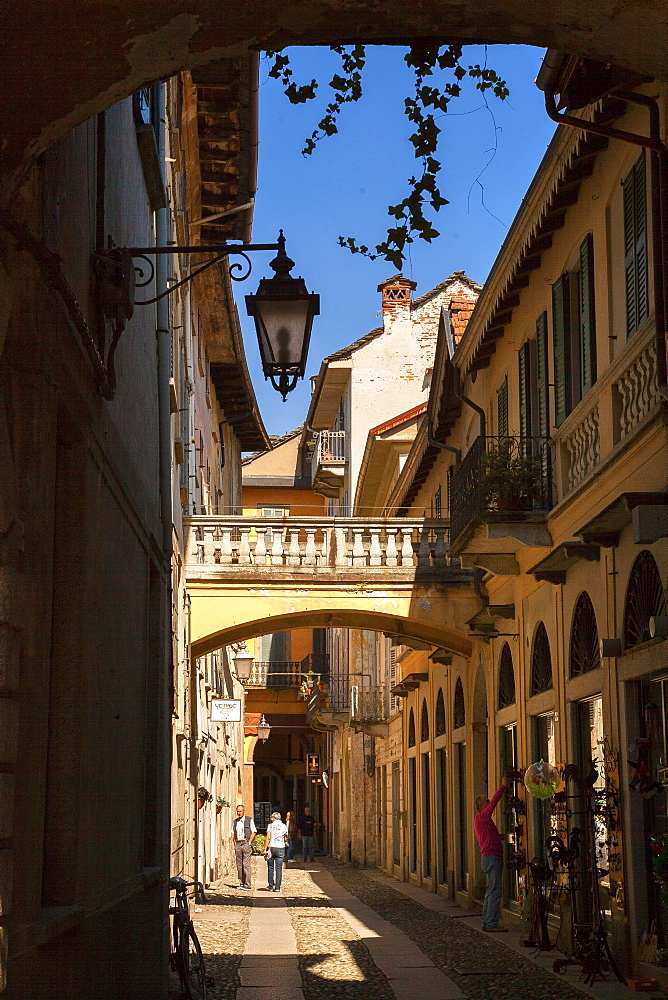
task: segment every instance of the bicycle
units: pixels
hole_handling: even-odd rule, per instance
[[[169,907],[169,912],[173,917],[172,930],[173,950],[170,954],[170,965],[173,971],[178,973],[183,994],[189,1000],[206,1000],[208,987],[213,987],[213,980],[206,976],[205,965],[200,944],[190,916],[187,893],[188,887],[195,887],[195,896],[203,903],[207,902],[202,884],[198,881],[188,882],[180,877],[172,877],[169,884],[170,892],[175,892],[175,905]]]

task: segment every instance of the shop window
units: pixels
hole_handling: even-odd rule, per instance
[[[518,783],[513,780],[509,786],[506,807],[503,811],[501,819],[505,841],[509,846],[506,850],[517,855],[523,852],[524,821],[521,813],[510,807],[510,803],[519,801]],[[517,724],[514,723],[500,729],[500,758],[502,773],[518,768],[518,753]],[[504,900],[509,901],[517,901],[519,886],[519,873],[517,869],[507,864],[504,868]]]
[[[444,735],[446,731],[446,723],[444,698],[442,689],[439,689],[436,705],[435,720],[435,735],[438,736]]]
[[[554,718],[554,714],[550,712],[532,718],[532,746],[534,761],[543,760],[552,764],[556,764],[556,752]],[[539,858],[544,859],[546,852],[546,843],[548,838],[556,832],[556,826],[551,813],[551,800],[535,798],[532,805],[534,813],[534,852]]]
[[[623,198],[626,320],[627,336],[631,336],[642,324],[649,314],[649,286],[645,155],[644,150],[622,183]]]
[[[401,862],[401,782],[400,765],[399,761],[392,762],[392,843],[393,863],[398,866]]]
[[[580,246],[576,265],[573,269],[562,274],[552,287],[555,402],[555,421],[558,427],[595,383],[597,377],[593,237],[590,232],[585,237]]]
[[[596,669],[600,666],[600,656],[596,617],[590,597],[585,590],[579,597],[574,610],[571,632],[570,645],[570,677],[576,677]]]
[[[544,623],[540,622],[535,634],[531,667],[531,696],[545,692],[553,687],[552,667],[549,641]]]
[[[627,588],[624,611],[624,648],[628,649],[650,640],[649,619],[654,616],[666,616],[666,603],[659,570],[652,554],[647,550],[642,550],[636,559],[631,571]]]
[[[458,834],[458,860],[459,864],[458,881],[458,888],[465,891],[468,889],[468,813],[466,767],[466,743],[456,743],[457,816]]]
[[[442,748],[436,751],[436,779],[438,835],[439,855],[439,864],[438,879],[440,883],[445,884],[448,866],[447,805],[447,766],[446,751]]]
[[[415,725],[414,712],[411,707],[409,718],[408,733],[408,746],[413,748],[416,744],[416,736]]]
[[[432,866],[431,849],[431,820],[430,797],[431,788],[430,779],[430,757],[428,753],[422,753],[421,758],[422,784],[421,794],[422,798],[422,875],[426,878],[431,877]]]
[[[426,700],[423,698],[421,714],[421,742],[425,742],[429,740],[429,720]]]
[[[500,659],[498,699],[498,708],[503,709],[511,705],[515,704],[516,699],[514,670],[511,651],[507,641],[503,646]]]
[[[465,711],[465,705],[463,687],[461,677],[458,677],[455,688],[454,696],[453,715],[453,728],[457,729],[465,725],[466,720]]]
[[[409,795],[409,868],[411,872],[417,872],[417,770],[416,759],[414,756],[408,759]]]

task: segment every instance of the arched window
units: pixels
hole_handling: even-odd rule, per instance
[[[595,612],[589,594],[585,591],[580,594],[575,607],[572,622],[570,642],[570,677],[576,677],[596,669],[600,666],[599,642]]]
[[[551,658],[549,641],[544,623],[540,622],[535,634],[531,668],[531,696],[535,695],[551,689],[553,684]]]
[[[409,717],[408,734],[408,746],[413,748],[416,744],[415,722],[413,709],[411,708]]]
[[[442,689],[439,689],[436,705],[435,722],[435,735],[438,736],[445,734],[446,730],[446,720],[444,698]]]
[[[457,729],[465,724],[465,705],[463,687],[461,677],[459,677],[456,683],[454,695],[453,717],[453,728]]]
[[[423,698],[421,716],[421,742],[429,741],[429,719],[426,699]]]
[[[509,644],[506,642],[503,646],[500,659],[498,697],[498,708],[502,709],[514,704],[516,700],[515,683],[515,679],[512,655]]]
[[[638,555],[631,570],[626,595],[624,611],[624,648],[628,649],[645,642],[651,638],[649,632],[649,619],[653,616],[665,616],[667,612],[665,597],[658,568],[653,556],[649,550],[643,550]]]

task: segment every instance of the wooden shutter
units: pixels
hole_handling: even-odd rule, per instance
[[[594,276],[593,233],[588,233],[581,245],[579,253],[580,269],[578,313],[580,330],[580,379],[581,399],[588,392],[596,381],[597,375]]]
[[[570,275],[564,272],[552,287],[553,309],[553,334],[555,397],[555,422],[558,427],[570,412],[572,396],[571,386],[570,315]]]
[[[507,375],[497,390],[497,433],[500,437],[504,437],[508,436],[508,381]]]
[[[531,388],[531,346],[530,341],[526,341],[520,348],[518,360],[519,364],[519,394],[520,416],[520,436],[525,439],[532,435],[532,422],[531,401],[532,397]]]
[[[549,402],[548,342],[548,329],[547,312],[543,312],[536,321],[536,345],[537,409],[536,431],[540,437],[549,437],[550,433]]]
[[[646,182],[645,157],[644,151],[622,183],[623,191],[624,238],[627,335],[629,336],[636,331],[648,315],[649,305],[647,226]]]

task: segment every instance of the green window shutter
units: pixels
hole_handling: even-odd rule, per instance
[[[555,422],[558,427],[570,412],[572,395],[571,389],[570,312],[570,275],[564,272],[552,287],[553,309],[553,336],[555,395]]]
[[[538,318],[536,324],[536,340],[537,344],[536,357],[537,392],[537,432],[540,437],[548,437],[550,433],[549,404],[548,342],[548,327],[547,312],[543,312]]]
[[[635,252],[636,256],[638,327],[642,324],[649,314],[649,290],[648,257],[646,183],[645,155],[643,151],[634,168],[635,182]]]
[[[644,151],[622,182],[623,198],[626,310],[627,336],[633,334],[647,317],[649,307],[646,182]]]
[[[508,436],[508,380],[506,375],[506,377],[497,391],[497,434],[502,437]]]
[[[579,254],[580,266],[579,295],[580,349],[580,361],[581,399],[588,392],[596,381],[597,375],[594,276],[593,233],[588,233],[581,245]]]
[[[531,341],[526,341],[520,348],[518,357],[519,369],[519,393],[520,415],[520,437],[525,438],[532,436],[531,387]]]

